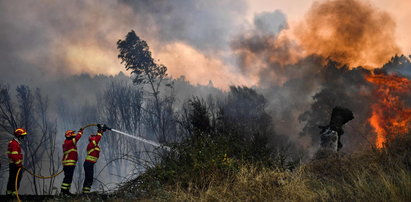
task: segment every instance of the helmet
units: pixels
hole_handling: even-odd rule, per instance
[[[76,136],[75,132],[72,130],[67,130],[65,133],[65,137],[67,138],[71,137]]]
[[[27,135],[27,133],[25,129],[21,128],[17,128],[14,132],[14,136],[15,134],[18,138],[19,137]]]

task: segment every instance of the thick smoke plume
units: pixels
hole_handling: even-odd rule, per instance
[[[205,84],[219,75],[213,83],[221,87],[226,87],[237,80],[243,80],[242,84],[247,84],[241,76],[228,63],[224,55],[229,49],[228,43],[232,34],[239,29],[246,7],[245,1],[231,0],[227,1],[209,0],[187,1],[182,0],[174,1],[149,1],[145,0],[131,1],[126,0],[56,1],[41,0],[37,1],[30,0],[26,1],[0,1],[0,54],[6,56],[0,60],[1,81],[9,83],[20,83],[24,82],[34,84],[57,77],[64,77],[83,73],[95,75],[99,74],[114,75],[122,70],[114,43],[132,28],[149,43],[155,57],[165,62],[174,78],[185,75],[190,82]],[[192,68],[193,60],[198,68]],[[224,75],[218,72],[225,71]],[[192,75],[201,75],[201,78]]]
[[[394,22],[388,14],[380,11],[370,5],[357,0],[333,0],[331,1],[321,1],[314,4],[304,20],[296,27],[288,27],[285,18],[276,18],[283,23],[275,23],[277,32],[268,33],[257,25],[262,16],[256,16],[253,30],[243,34],[233,41],[232,46],[238,58],[238,63],[241,70],[256,77],[260,86],[266,88],[262,90],[270,102],[269,106],[274,115],[274,126],[277,132],[291,137],[302,146],[312,149],[319,141],[319,131],[318,126],[327,124],[332,108],[336,106],[345,106],[353,111],[356,119],[347,125],[345,134],[342,138],[345,152],[351,149],[365,148],[371,146],[375,140],[375,135],[368,121],[372,112],[373,96],[372,92],[375,87],[364,78],[372,73],[369,69],[380,68],[393,56],[400,51],[395,42],[394,34],[395,28]],[[394,62],[399,59],[393,58],[388,65],[395,66]],[[409,72],[405,68],[400,68],[402,72]]]
[[[368,4],[358,0],[329,0],[327,1],[314,3],[311,9],[301,24],[295,31],[297,38],[307,54],[317,54],[321,56],[353,67],[357,66],[374,67],[380,67],[392,56],[401,52],[395,42],[395,24],[392,18],[385,12],[379,11]]]
[[[326,64],[326,60],[332,60],[351,68],[361,66],[370,69],[380,67],[396,54],[401,53],[395,41],[395,23],[387,13],[380,11],[370,5],[358,0],[334,0],[316,2],[298,26],[288,27],[285,15],[280,11],[262,14],[255,17],[253,29],[241,35],[232,42],[232,47],[238,58],[238,64],[241,70],[247,74],[254,76],[263,85],[270,83],[282,84],[290,79],[297,78],[313,69],[306,70],[304,65],[299,65],[295,68],[289,68],[291,64],[295,64],[310,55],[317,55],[325,59],[320,65]],[[267,27],[270,27],[271,32],[267,32]],[[264,23],[266,21],[271,23]]]

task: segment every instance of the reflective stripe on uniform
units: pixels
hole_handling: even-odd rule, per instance
[[[71,184],[67,183],[62,183],[61,188],[62,189],[70,189]]]
[[[99,159],[98,158],[93,156],[87,155],[86,160],[92,161],[95,162]]]
[[[15,161],[11,159],[9,159],[9,163],[19,164],[22,163],[22,160]]]
[[[67,160],[68,156],[69,158],[69,153],[72,152],[77,152],[77,149],[75,148],[71,149],[70,149],[64,152],[64,158],[62,159],[65,159],[61,162],[63,162],[63,165],[75,165],[77,161],[78,160]]]
[[[62,162],[77,162],[77,160],[65,160]]]
[[[14,191],[7,190],[6,194],[15,196],[16,194],[16,192]]]
[[[97,144],[95,140],[94,140],[91,142],[95,145],[93,146],[97,146]]]
[[[90,193],[91,187],[83,187],[83,193]]]
[[[97,148],[90,149],[87,154],[90,154],[94,151],[100,151],[100,148],[96,147]]]
[[[19,154],[19,152],[17,151],[11,151],[13,152],[8,151],[7,154]]]
[[[63,160],[63,165],[76,165],[77,160]]]
[[[74,151],[77,151],[77,149],[73,148],[75,149],[71,149],[64,152],[64,154],[67,154]]]

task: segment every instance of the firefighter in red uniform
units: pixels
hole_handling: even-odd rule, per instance
[[[21,148],[21,142],[27,134],[27,132],[22,128],[17,128],[14,132],[15,138],[9,142],[8,147],[8,152],[7,152],[9,160],[9,177],[7,187],[7,194],[14,195],[16,194],[15,183],[16,178],[18,170],[22,167],[23,160],[23,156]],[[18,180],[17,185],[17,189],[19,188],[21,179],[22,179],[22,171],[20,171]]]
[[[82,127],[76,135],[75,131],[70,130],[66,131],[65,135],[66,139],[62,145],[63,149],[63,159],[62,161],[64,174],[64,178],[61,187],[61,193],[67,195],[71,195],[70,190],[71,185],[75,168],[78,159],[77,144],[83,133]]]
[[[83,186],[83,193],[85,194],[90,193],[91,186],[93,182],[94,170],[94,165],[97,161],[99,157],[100,152],[100,148],[98,145],[102,137],[104,132],[108,129],[106,125],[100,124],[96,125],[98,126],[97,134],[93,135],[95,134],[90,135],[89,139],[89,143],[87,147],[87,155],[83,167],[84,165],[85,174],[85,178]]]

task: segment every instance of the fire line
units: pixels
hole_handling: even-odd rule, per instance
[[[398,135],[408,134],[411,121],[411,109],[407,107],[402,99],[404,96],[411,92],[411,81],[404,77],[394,75],[376,74],[374,75],[367,75],[366,80],[376,86],[374,94],[377,99],[376,103],[371,106],[372,114],[368,121],[373,128],[377,135],[375,142],[375,146],[378,148],[382,148],[388,139],[392,138]]]

